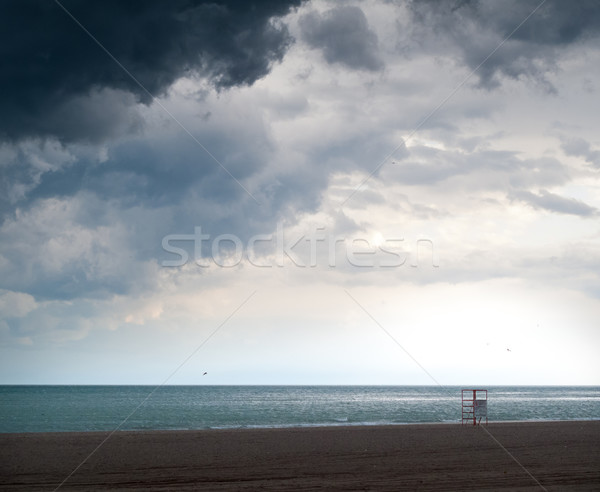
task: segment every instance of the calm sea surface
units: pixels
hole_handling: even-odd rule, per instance
[[[268,427],[290,427],[336,425],[404,424],[426,422],[459,422],[461,418],[461,387],[403,386],[165,386],[158,389],[148,398],[154,387],[148,386],[0,386],[0,432],[33,432],[113,430],[126,419],[120,430]],[[575,420],[600,419],[600,387],[498,387],[488,387],[488,417],[490,421],[525,420]]]

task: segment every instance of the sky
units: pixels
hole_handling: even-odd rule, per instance
[[[184,384],[599,385],[600,375],[600,8],[596,2],[528,1],[238,1],[107,2],[11,0],[0,7],[0,384]]]

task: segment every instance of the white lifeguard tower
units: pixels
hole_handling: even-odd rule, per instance
[[[485,389],[462,389],[462,425],[468,424],[479,425],[484,417],[486,426],[488,422],[487,415],[487,409],[488,391]]]

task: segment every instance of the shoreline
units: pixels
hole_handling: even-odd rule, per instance
[[[52,434],[86,434],[90,433],[103,434],[130,432],[135,433],[142,432],[192,432],[237,430],[304,429],[318,429],[351,427],[349,428],[364,427],[368,428],[375,427],[433,426],[463,426],[460,421],[444,421],[440,422],[376,422],[372,423],[366,422],[348,422],[317,424],[250,425],[244,426],[220,426],[201,428],[155,428],[131,429],[81,430],[33,431],[0,432],[0,436],[7,435]],[[565,420],[541,419],[489,421],[487,425],[520,424],[550,423],[587,422],[600,422],[600,417],[596,418],[574,419]],[[464,424],[465,427],[473,427],[473,424]]]
[[[484,427],[452,423],[370,426],[341,426],[289,428],[116,431],[101,447],[97,447],[111,432],[103,431],[0,434],[0,490],[53,490],[91,453],[98,448],[59,490],[310,490],[320,488],[328,490],[496,490],[504,488],[512,490],[541,490],[539,486],[505,450],[509,451],[547,490],[598,490],[600,486],[600,420],[525,422],[492,422]]]

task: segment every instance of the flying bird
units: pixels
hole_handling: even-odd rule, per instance
[[[203,376],[207,375],[207,372],[205,372],[204,371]]]

